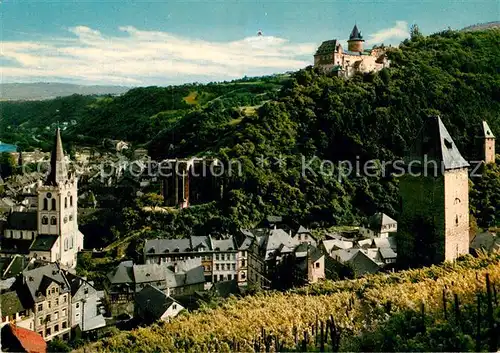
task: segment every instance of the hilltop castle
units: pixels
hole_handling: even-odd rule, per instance
[[[389,67],[390,63],[385,54],[386,50],[382,47],[365,50],[363,48],[364,39],[356,24],[351,32],[348,42],[348,50],[344,50],[341,45],[336,39],[324,41],[317,50],[314,56],[314,67],[321,68],[324,72],[333,73],[342,77],[350,77],[357,73],[364,73],[374,71],[378,71],[385,67]]]

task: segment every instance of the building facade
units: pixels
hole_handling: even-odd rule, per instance
[[[339,41],[335,39],[324,41],[317,50],[314,56],[314,67],[320,68],[323,72],[334,73],[339,76],[346,77],[350,77],[357,73],[364,73],[374,71],[378,71],[385,67],[389,67],[390,63],[386,56],[386,49],[382,47],[376,48],[369,50],[364,50],[363,46],[364,40],[362,34],[355,25],[349,37],[347,50],[343,49]]]
[[[83,247],[83,234],[78,230],[77,211],[78,188],[75,174],[68,171],[67,162],[65,158],[59,129],[57,129],[54,146],[51,157],[49,174],[44,183],[37,188],[37,210],[22,212],[12,212],[8,218],[8,223],[0,243],[0,251],[1,255],[16,253],[28,255],[31,257],[51,262],[57,262],[65,267],[75,268],[77,260],[77,254]]]

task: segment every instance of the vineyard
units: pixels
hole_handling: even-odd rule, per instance
[[[170,323],[162,323],[128,332],[121,332],[84,348],[85,351],[153,352],[158,351],[202,352],[259,351],[390,351],[431,350],[435,351],[496,350],[500,315],[497,297],[497,288],[500,281],[500,254],[475,258],[468,256],[456,262],[397,273],[372,275],[362,279],[334,282],[326,282],[284,293],[263,293],[241,299],[231,298],[219,307],[214,309],[203,308],[195,312],[183,314]]]

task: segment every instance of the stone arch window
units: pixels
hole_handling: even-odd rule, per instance
[[[73,216],[71,213],[69,216],[69,221],[72,221],[73,220]]]
[[[50,221],[51,225],[57,225],[57,218],[53,216]]]
[[[48,199],[46,198],[44,198],[43,203],[43,210],[48,210]]]
[[[42,223],[43,225],[47,225],[48,223],[48,218],[47,216],[43,216],[42,219]]]
[[[65,224],[66,223],[68,222],[68,218],[66,217],[65,216],[63,220]]]
[[[457,214],[456,216],[455,223],[457,227],[459,223],[459,219]]]
[[[51,202],[52,210],[56,210],[56,200],[54,199],[53,198]]]
[[[455,198],[454,204],[460,204],[461,202],[462,201],[458,198]]]
[[[64,207],[67,208],[68,206],[68,199],[69,198],[65,197],[64,202]]]
[[[74,206],[73,205],[73,197],[71,194],[70,199],[70,207]]]

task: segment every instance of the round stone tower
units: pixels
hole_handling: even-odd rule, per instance
[[[354,52],[362,52],[363,50],[363,44],[364,40],[362,36],[360,31],[358,30],[357,25],[355,25],[349,37],[348,44],[348,50]]]

